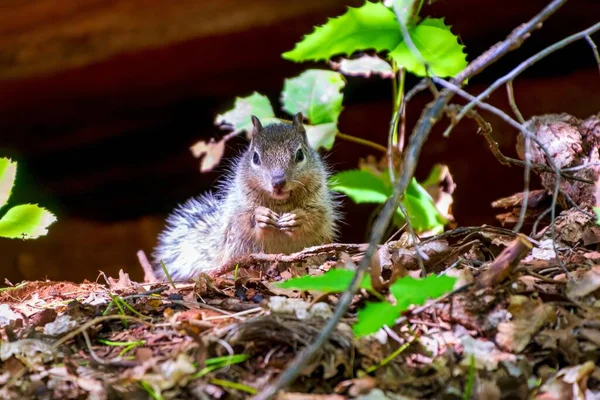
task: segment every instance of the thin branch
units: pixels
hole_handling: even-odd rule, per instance
[[[520,231],[524,223],[529,199],[530,189],[531,156],[530,151],[531,141],[528,135],[525,139],[524,149],[525,153],[524,186],[522,204],[518,221],[513,229],[516,233]],[[507,92],[509,103],[516,117],[521,124],[525,124],[525,120],[522,115],[516,103],[514,96],[513,81],[511,80],[506,83]]]
[[[600,55],[598,51],[598,49],[595,43],[592,39],[590,35],[591,34],[589,34],[585,36],[586,41],[588,42],[591,47],[598,66],[600,73]]]
[[[329,319],[313,343],[299,352],[283,373],[275,381],[254,397],[254,400],[266,400],[276,395],[278,391],[292,383],[329,337],[336,326],[346,312],[372,258],[398,205],[413,177],[420,152],[433,126],[442,114],[445,107],[453,96],[453,92],[445,89],[436,100],[428,105],[423,112],[411,136],[404,156],[400,179],[395,183],[393,195],[386,203],[372,230],[370,243],[359,265],[347,290],[342,293],[334,313]],[[453,81],[461,85],[465,80],[474,76],[508,53],[518,48],[534,29],[540,28],[542,22],[556,12],[567,0],[554,0],[528,22],[515,29],[505,40],[497,44],[469,64]]]
[[[548,55],[576,41],[586,37],[599,30],[600,30],[600,22],[587,29],[577,33],[557,42],[534,55],[520,64],[510,72],[497,80],[484,91],[475,98],[480,101],[486,98],[499,87],[514,79],[525,70]],[[465,115],[467,111],[473,108],[475,104],[471,102],[464,107],[462,112],[458,116],[454,124],[450,125],[444,133],[443,136],[448,137],[453,128]]]
[[[525,161],[508,157],[501,152],[497,142],[492,138],[491,133],[492,132],[491,125],[474,110],[471,110],[466,113],[466,117],[473,119],[479,127],[478,133],[482,135],[488,144],[491,152],[501,164],[509,166],[512,164],[524,167],[526,163]],[[595,184],[595,182],[591,180],[567,174],[567,172],[572,172],[589,167],[593,166],[597,163],[590,163],[584,165],[566,168],[560,170],[561,176],[566,179],[577,181],[589,184]],[[530,164],[531,169],[542,172],[550,172],[555,173],[555,171],[547,165],[535,163]],[[454,104],[446,107],[446,112],[451,120],[456,114],[455,110],[461,109],[460,105]]]
[[[507,94],[510,106],[517,119],[521,124],[525,124],[525,120],[522,115],[516,103],[514,95],[513,82],[514,81],[508,81],[506,84]]]
[[[516,121],[501,110],[495,107],[481,101],[476,98],[457,86],[440,78],[433,77],[433,81],[449,89],[453,90],[458,94],[471,101],[474,105],[491,112],[500,117],[514,127],[520,130],[525,138],[533,139],[546,156],[547,161],[555,173],[555,184],[553,192],[551,211],[551,237],[554,238],[555,234],[556,206],[558,197],[560,190],[560,180],[561,176],[560,171],[552,159],[546,148],[539,141],[526,127]],[[566,275],[571,279],[571,276],[563,261],[558,255],[555,240],[552,240],[553,248],[559,263]]]
[[[387,148],[377,143],[358,137],[346,134],[339,132],[337,132],[335,136],[345,140],[349,141],[370,147],[377,150],[385,153],[387,150]]]

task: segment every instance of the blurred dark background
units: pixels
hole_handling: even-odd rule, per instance
[[[0,280],[42,279],[95,280],[100,270],[114,277],[121,268],[137,279],[142,275],[135,256],[138,248],[150,253],[165,216],[177,203],[210,187],[225,166],[203,175],[188,148],[197,141],[224,134],[213,124],[215,116],[231,107],[235,98],[257,91],[277,102],[284,79],[313,66],[327,68],[325,64],[296,64],[282,59],[280,55],[327,18],[343,14],[347,6],[361,6],[365,1],[331,0],[276,1],[186,0],[4,0],[0,8],[0,154],[19,161],[18,182],[10,203],[35,202],[55,212],[59,218],[46,237],[28,242],[0,239]],[[523,170],[499,165],[470,121],[461,123],[448,140],[440,137],[447,121],[442,121],[432,134],[422,154],[417,178],[423,178],[435,162],[447,163],[457,185],[453,209],[458,225],[498,224],[490,201],[521,191]],[[600,111],[600,74],[589,44],[581,40],[536,64],[515,81],[516,100],[524,116],[565,111],[581,118]],[[548,0],[440,0],[422,10],[424,16],[443,17],[466,46],[469,61],[473,59],[542,9]],[[570,0],[517,50],[471,81],[468,90],[476,94],[527,57],[558,40],[598,22],[600,14],[599,0]],[[391,108],[390,81],[382,79],[348,78],[340,127],[343,132],[385,143]],[[347,203],[343,242],[364,241],[367,220],[374,206]],[[369,154],[369,148],[338,140],[328,159],[336,169],[354,168],[359,157]],[[495,138],[505,153],[513,157],[516,132],[491,115],[484,114],[493,125]],[[431,97],[425,93],[409,103],[407,121],[410,129]],[[508,111],[505,89],[500,89],[489,101]],[[225,157],[235,154],[245,144],[243,138],[230,142]],[[408,88],[417,81],[409,77]]]

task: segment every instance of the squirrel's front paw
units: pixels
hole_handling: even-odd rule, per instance
[[[306,217],[306,212],[301,209],[296,209],[291,212],[283,214],[279,219],[277,224],[280,230],[287,232],[292,232],[301,226],[303,222]]]
[[[278,228],[277,221],[279,217],[276,213],[269,209],[261,206],[256,208],[255,213],[255,220],[258,226],[263,229],[272,228]]]

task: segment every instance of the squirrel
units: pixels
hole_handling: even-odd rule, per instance
[[[152,254],[154,273],[161,278],[165,276],[161,262],[165,265],[171,277],[176,280],[189,280],[201,272],[208,272],[237,257],[252,253],[288,254],[299,251],[306,247],[333,242],[338,237],[339,202],[327,185],[330,171],[317,151],[310,146],[304,125],[302,113],[297,113],[291,122],[278,122],[263,126],[257,116],[251,115],[252,127],[250,143],[242,154],[234,159],[229,171],[215,193],[211,191],[189,199],[176,207],[166,219],[166,226],[158,236],[158,242]]]

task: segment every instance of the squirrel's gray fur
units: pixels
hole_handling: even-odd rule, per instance
[[[158,238],[158,243],[153,254],[153,268],[157,276],[164,277],[161,259],[174,280],[187,280],[202,272],[207,272],[220,266],[232,259],[250,253],[293,253],[306,247],[333,242],[338,236],[339,203],[327,186],[329,172],[319,154],[309,145],[302,121],[302,116],[299,112],[291,123],[275,123],[263,127],[257,117],[251,117],[254,126],[250,143],[242,154],[233,161],[232,167],[215,194],[210,192],[190,199],[177,207],[167,218],[165,228]]]

